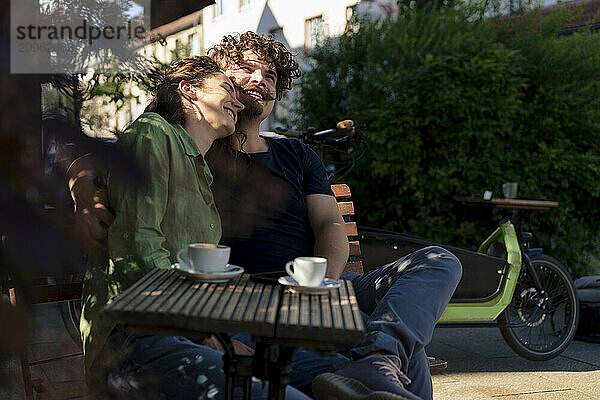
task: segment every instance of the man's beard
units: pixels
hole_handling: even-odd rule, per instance
[[[244,105],[244,109],[238,113],[238,120],[252,120],[261,117],[264,111],[264,106],[262,103],[244,92],[251,90],[259,92],[264,102],[275,100],[275,97],[262,87],[250,84],[240,88],[239,101]]]
[[[264,106],[258,101],[246,95],[242,95],[238,97],[240,101],[244,106],[244,109],[238,113],[238,120],[242,119],[243,120],[249,120],[257,118],[261,116],[264,110]]]

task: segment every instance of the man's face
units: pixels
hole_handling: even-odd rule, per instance
[[[277,75],[275,67],[270,59],[268,60],[261,58],[252,50],[245,50],[241,61],[230,65],[225,72],[241,89],[238,96],[240,101],[244,104],[245,108],[240,114],[240,118],[264,120],[272,111],[276,97],[276,91]]]

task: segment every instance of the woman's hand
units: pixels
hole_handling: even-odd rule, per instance
[[[109,211],[106,184],[105,172],[94,164],[89,154],[74,161],[69,168],[68,173],[69,190],[74,203],[75,223],[75,234],[81,248],[85,253],[107,249],[107,242],[108,228],[114,220],[114,215]]]

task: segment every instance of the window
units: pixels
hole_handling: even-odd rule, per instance
[[[309,50],[314,48],[318,44],[322,43],[325,37],[323,16],[322,15],[305,20],[305,50]]]
[[[178,59],[183,58],[186,56],[184,47],[183,47],[180,39],[176,39],[175,42],[175,46],[174,53],[175,53],[173,58]]]
[[[214,16],[216,17],[220,16],[224,14],[224,0],[217,0],[215,1],[214,12]]]
[[[193,33],[188,35],[188,46],[190,50],[190,56],[197,56],[201,55],[200,44],[197,33]]]

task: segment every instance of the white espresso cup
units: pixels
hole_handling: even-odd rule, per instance
[[[285,268],[288,275],[298,282],[299,285],[315,287],[320,285],[323,281],[325,276],[327,265],[327,259],[320,257],[298,257],[293,260],[295,261],[290,261],[286,264]]]
[[[188,268],[188,270],[195,272],[212,273],[223,272],[226,270],[230,255],[230,247],[223,245],[218,245],[207,243],[193,243],[186,248],[179,250],[177,254],[177,259],[179,263]]]

